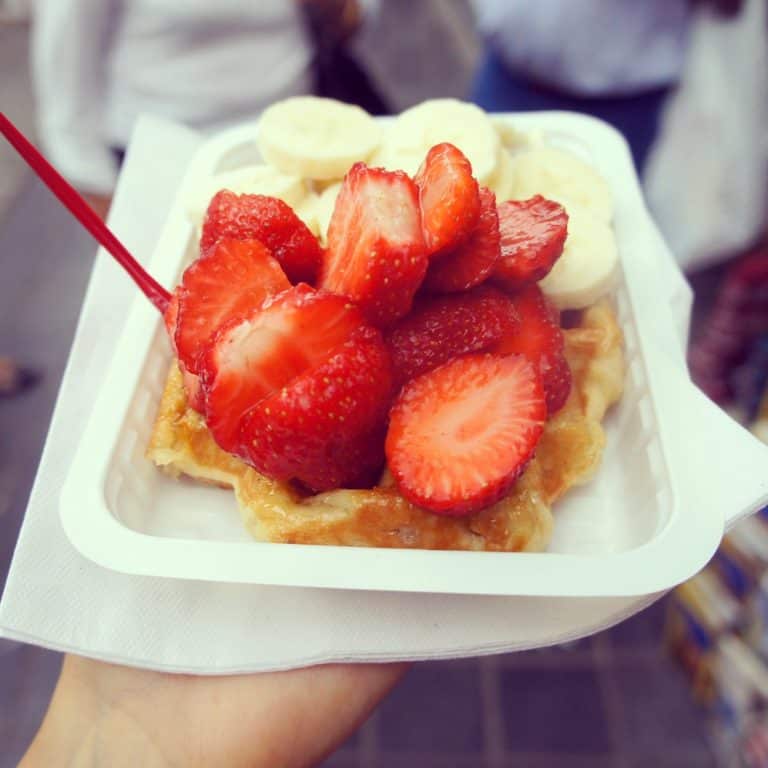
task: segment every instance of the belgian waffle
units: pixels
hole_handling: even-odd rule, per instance
[[[553,527],[552,505],[573,486],[587,483],[598,469],[606,441],[602,421],[609,407],[620,398],[623,386],[624,365],[621,333],[611,304],[604,299],[581,313],[576,325],[564,330],[566,355],[573,374],[573,387],[566,405],[548,421],[533,460],[507,496],[489,508],[463,518],[439,516],[412,505],[399,494],[387,471],[376,487],[364,490],[340,489],[308,497],[299,495],[291,486],[271,480],[215,445],[202,417],[188,406],[178,365],[172,365],[160,403],[147,455],[164,471],[174,477],[183,476],[233,489],[246,529],[259,541],[316,544],[433,549],[517,551],[541,551],[547,547]]]

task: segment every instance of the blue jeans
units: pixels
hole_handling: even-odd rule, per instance
[[[498,54],[488,47],[476,75],[469,99],[488,111],[521,111],[566,110],[586,113],[608,122],[620,131],[628,140],[636,166],[639,170],[643,169],[647,155],[656,135],[659,117],[668,89],[663,88],[625,97],[577,97],[562,93],[530,81],[511,72]]]

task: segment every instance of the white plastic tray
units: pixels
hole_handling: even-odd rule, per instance
[[[616,211],[614,222],[624,273],[615,297],[626,340],[627,375],[625,396],[606,422],[608,443],[600,473],[588,487],[573,491],[555,507],[555,534],[549,552],[543,554],[444,552],[266,544],[252,541],[243,529],[232,492],[167,479],[143,456],[170,359],[170,349],[156,311],[138,294],[116,350],[109,373],[79,445],[61,497],[61,520],[72,543],[86,556],[105,567],[130,573],[220,581],[361,589],[519,595],[578,596],[640,595],[664,590],[692,575],[708,560],[720,540],[725,517],[747,513],[764,504],[768,495],[768,463],[751,438],[731,424],[688,381],[681,362],[680,344],[668,303],[673,292],[665,287],[664,246],[646,212],[625,142],[614,130],[594,119],[562,112],[504,116],[524,130],[543,129],[548,139],[579,153],[595,165],[613,189]],[[159,282],[172,286],[195,249],[195,232],[184,212],[184,201],[202,176],[256,160],[255,125],[247,125],[207,141],[191,165],[150,265]]]

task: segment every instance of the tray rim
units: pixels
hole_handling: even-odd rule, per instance
[[[510,553],[377,549],[243,542],[200,541],[154,537],[126,527],[110,512],[103,489],[114,444],[157,326],[157,316],[143,297],[136,297],[109,367],[109,371],[75,455],[60,498],[61,521],[71,542],[82,554],[102,566],[127,573],[173,577],[198,580],[355,589],[536,596],[616,596],[648,594],[666,589],[695,573],[712,555],[723,531],[723,515],[713,511],[696,517],[696,547],[691,546],[687,517],[675,511],[682,499],[668,448],[668,430],[657,397],[661,381],[649,359],[662,360],[664,351],[655,349],[641,329],[636,298],[654,264],[622,264],[659,433],[659,438],[670,480],[673,507],[666,525],[650,540],[637,548],[609,555],[572,555],[556,553]],[[491,113],[494,118],[512,120],[519,126],[598,136],[602,152],[610,152],[615,162],[624,166],[628,182],[625,195],[650,242],[656,233],[643,202],[638,181],[624,138],[601,120],[574,113],[549,112],[541,113]],[[191,226],[184,213],[184,192],[204,164],[213,162],[224,148],[255,134],[256,121],[233,128],[205,142],[192,160],[151,260],[153,271],[160,282],[171,283],[178,272],[180,249],[185,249]],[[413,584],[407,574],[415,557],[430,571],[429,584]],[[664,385],[681,395],[694,388],[682,373],[667,378]],[[467,584],[458,559],[472,557],[473,581]],[[676,556],[665,569],[639,567],[658,564],[658,556],[673,551]],[[662,315],[671,323],[668,307],[654,307],[658,328],[663,328]],[[616,569],[616,562],[645,573],[631,578]],[[548,558],[548,579],[536,572],[541,558]],[[109,451],[97,450],[104,445],[105,432],[113,433]],[[176,261],[163,257],[167,253],[176,253]]]

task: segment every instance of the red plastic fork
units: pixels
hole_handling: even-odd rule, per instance
[[[128,251],[77,191],[71,186],[4,114],[0,111],[0,132],[34,171],[43,182],[82,225],[115,259],[129,275],[137,286],[161,313],[165,313],[171,297],[168,291],[155,281]]]

